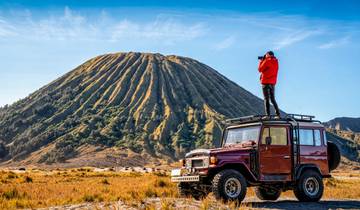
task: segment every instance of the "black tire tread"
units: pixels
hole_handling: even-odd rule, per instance
[[[296,186],[294,189],[294,194],[299,201],[306,202],[315,202],[320,200],[323,194],[324,187],[321,175],[317,172],[313,170],[305,170],[300,177]],[[319,192],[317,196],[313,197],[308,196],[305,192],[303,188],[303,181],[310,176],[314,176],[319,182]]]
[[[240,194],[236,200],[240,202],[245,198],[247,187],[246,181],[242,174],[235,170],[231,169],[225,169],[214,176],[212,183],[212,190],[214,197],[218,200],[229,201],[233,199],[227,198],[227,197],[223,191],[221,190],[221,186],[223,183],[225,178],[229,176],[237,176],[239,179],[241,183],[241,185],[243,189]]]
[[[340,151],[338,147],[335,143],[329,142],[328,143],[328,149],[327,147],[328,155],[328,166],[330,171],[334,170],[338,167],[340,163],[341,157]]]

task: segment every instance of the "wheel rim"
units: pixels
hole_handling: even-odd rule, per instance
[[[318,180],[314,177],[310,177],[306,179],[304,183],[304,188],[306,193],[311,196],[315,196],[319,191],[319,184]]]
[[[225,192],[227,196],[231,198],[235,198],[238,197],[241,191],[241,184],[239,180],[235,178],[229,178],[225,183]]]

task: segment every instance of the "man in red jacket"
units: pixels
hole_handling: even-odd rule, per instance
[[[258,69],[261,74],[260,79],[262,86],[263,93],[264,97],[264,100],[265,112],[267,116],[270,116],[270,99],[275,109],[276,117],[276,118],[280,118],[280,112],[277,103],[275,99],[275,86],[277,81],[278,67],[278,61],[273,52],[272,51],[268,51],[265,55],[260,61]]]

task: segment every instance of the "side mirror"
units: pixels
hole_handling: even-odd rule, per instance
[[[268,137],[266,137],[265,140],[266,145],[271,145],[272,140],[270,136]]]

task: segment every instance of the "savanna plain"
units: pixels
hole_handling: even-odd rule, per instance
[[[256,198],[252,188],[248,188],[247,196],[244,202],[239,205],[235,203],[222,203],[214,200],[211,194],[202,200],[196,201],[190,198],[180,198],[177,189],[176,184],[170,182],[170,178],[167,171],[138,172],[133,170],[126,171],[106,170],[99,170],[96,168],[75,168],[71,169],[40,169],[10,170],[4,169],[0,171],[0,209],[28,209],[45,208],[72,209],[76,208],[81,209],[239,209],[252,209],[267,208],[277,202],[265,203]],[[322,199],[324,203],[337,208],[337,202],[345,204],[351,202],[348,207],[356,209],[360,199],[360,174],[359,170],[346,171],[340,170],[334,172],[332,178],[326,179],[324,183],[325,187],[324,195]],[[287,191],[282,193],[279,203],[286,206],[293,205],[300,206],[291,191]],[[341,205],[338,207],[345,207]]]

